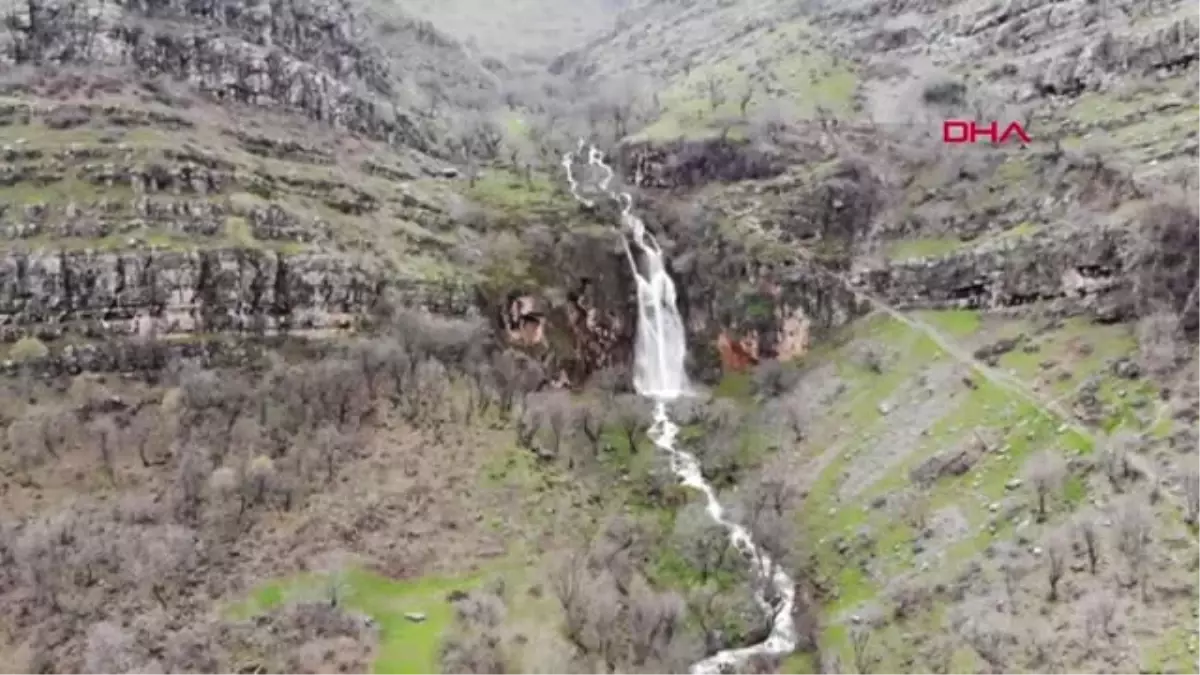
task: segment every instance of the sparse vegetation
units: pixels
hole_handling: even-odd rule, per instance
[[[121,3],[97,13],[80,1],[31,0],[6,6],[0,26],[0,301],[6,347],[0,391],[0,661],[28,672],[681,672],[704,656],[766,639],[780,606],[750,556],[676,477],[677,462],[650,442],[650,404],[630,389],[634,286],[616,231],[619,204],[579,205],[562,176],[563,154],[594,141],[664,251],[687,325],[690,375],[703,395],[671,403],[679,448],[691,454],[731,520],[796,581],[797,653],[751,659],[742,672],[1194,671],[1194,631],[1200,479],[1196,470],[1197,215],[1195,207],[1195,23],[1178,0],[1122,9],[976,8],[964,29],[961,2],[899,16],[872,6],[697,0],[685,3],[518,0],[498,9],[465,0],[312,4]],[[940,120],[1019,121],[1034,139],[1022,148],[941,144]],[[590,198],[603,174],[578,162],[574,176]],[[1030,68],[1050,51],[1076,55],[1060,68]]]

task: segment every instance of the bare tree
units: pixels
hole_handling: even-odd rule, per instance
[[[1130,578],[1128,582],[1130,586],[1140,585],[1143,599],[1148,595],[1146,577],[1150,552],[1152,517],[1145,499],[1141,494],[1133,493],[1123,497],[1114,507],[1114,521],[1117,539],[1117,548],[1124,556],[1128,566]]]
[[[741,95],[739,102],[739,108],[742,118],[746,118],[749,105],[753,99],[755,92],[755,83],[752,81],[747,83],[747,84]]]
[[[705,83],[710,109],[714,113],[725,101],[725,86],[721,79],[713,73],[706,78]]]
[[[1000,543],[996,548],[999,568],[1003,576],[1003,581],[1006,594],[1009,613],[1015,614],[1019,611],[1018,594],[1021,579],[1025,577],[1030,571],[1030,565],[1021,548],[1012,544]]]
[[[541,388],[546,380],[545,371],[541,366],[526,356],[512,350],[507,350],[497,354],[494,358],[491,371],[500,394],[500,409],[502,414],[509,415],[515,405],[524,405],[527,395]]]
[[[960,607],[954,623],[958,635],[967,642],[976,653],[988,666],[990,672],[997,673],[1008,672],[1007,666],[1010,647],[1015,641],[1011,617],[995,610],[986,597],[980,597],[971,600]]]
[[[340,465],[343,459],[348,456],[352,445],[348,436],[332,425],[325,425],[318,429],[313,437],[312,443],[315,453],[324,469],[326,485],[331,484],[335,478]]]
[[[102,470],[110,482],[115,482],[116,478],[114,463],[114,454],[118,442],[116,426],[111,418],[106,416],[94,419],[90,424],[89,434],[94,443],[96,443],[100,458]]]
[[[850,630],[850,635],[855,671],[863,674],[872,672],[878,660],[871,647],[872,632],[869,626],[856,625]]]
[[[738,482],[746,466],[744,449],[746,441],[745,435],[747,414],[738,404],[724,398],[710,400],[699,412],[699,422],[704,433],[688,445],[700,462],[702,472],[717,489],[725,489]]]
[[[1117,599],[1110,588],[1098,587],[1085,597],[1082,603],[1086,620],[1086,625],[1089,638],[1093,639],[1098,637],[1104,642],[1108,642],[1113,635],[1113,621],[1115,617],[1117,608]]]
[[[675,520],[675,527],[672,539],[675,547],[689,564],[699,575],[700,584],[705,584],[718,572],[726,568],[727,564],[734,561],[731,555],[731,543],[729,535],[725,528],[714,522],[700,503],[692,502],[680,510]]]
[[[90,673],[110,673],[115,674],[132,672],[140,663],[136,653],[136,646],[133,637],[115,623],[108,621],[102,621],[92,625],[87,631],[86,644],[84,655],[84,671]]]
[[[649,421],[644,402],[638,396],[628,395],[619,395],[614,401],[612,421],[614,425],[622,434],[627,443],[631,453],[636,454],[638,450],[638,436],[648,425]]]
[[[143,468],[148,468],[166,463],[170,442],[174,432],[171,418],[161,412],[161,408],[157,406],[144,406],[130,420],[124,431],[124,443],[133,447],[136,451]]]
[[[1071,550],[1070,542],[1061,532],[1055,531],[1047,537],[1044,547],[1047,567],[1049,591],[1048,600],[1055,603],[1059,597],[1059,584],[1067,568],[1067,560]]]
[[[1106,439],[1099,450],[1098,457],[1100,464],[1113,487],[1118,492],[1123,491],[1124,485],[1134,474],[1130,459],[1131,455],[1137,447],[1139,442],[1135,434],[1129,431],[1119,431]]]
[[[440,656],[443,673],[490,673],[501,674],[509,672],[500,628],[507,612],[502,599],[495,594],[484,592],[473,592],[456,602],[455,623],[450,633],[442,642]]]
[[[187,523],[194,523],[200,515],[200,507],[204,498],[204,487],[210,475],[211,460],[205,450],[194,443],[186,442],[180,445],[177,452],[177,465],[174,483],[174,496],[178,515],[181,521]]]
[[[593,456],[599,456],[604,433],[608,425],[610,412],[600,402],[585,400],[576,405],[576,414],[581,432],[587,440],[592,450]]]
[[[933,635],[931,640],[924,647],[922,656],[926,666],[932,674],[943,675],[951,672],[953,657],[958,645],[955,640],[943,633]]]
[[[1100,556],[1099,519],[1095,511],[1090,508],[1079,513],[1074,520],[1074,530],[1082,543],[1088,560],[1090,574],[1096,575]]]
[[[1026,478],[1036,496],[1037,504],[1037,516],[1039,521],[1044,521],[1047,514],[1047,499],[1061,488],[1066,472],[1066,464],[1059,452],[1051,450],[1044,450],[1035,455],[1026,466]]]
[[[523,445],[551,458],[560,456],[564,441],[568,441],[575,430],[574,423],[576,411],[568,394],[560,391],[550,391],[532,394],[518,425],[518,436]],[[534,445],[537,434],[542,431],[546,432],[549,447],[544,450]],[[574,456],[568,456],[569,468],[574,467]]]

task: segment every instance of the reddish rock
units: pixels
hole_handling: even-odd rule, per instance
[[[742,372],[758,364],[757,345],[757,339],[752,335],[739,340],[732,340],[727,331],[721,331],[717,341],[717,347],[724,372]]]

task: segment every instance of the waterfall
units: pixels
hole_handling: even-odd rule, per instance
[[[694,394],[685,370],[686,334],[676,300],[676,288],[666,269],[658,242],[632,210],[633,200],[629,193],[615,191],[610,185],[615,174],[596,147],[587,148],[587,164],[600,172],[599,190],[621,205],[622,242],[636,283],[638,308],[634,371],[634,385],[637,392],[653,403],[653,423],[648,433],[654,445],[669,456],[671,468],[684,485],[700,491],[705,497],[707,514],[729,532],[731,542],[752,565],[756,580],[761,583],[754,599],[773,620],[770,634],[763,642],[743,648],[725,650],[692,665],[691,673],[732,673],[749,658],[759,654],[785,656],[795,650],[796,636],[793,616],[794,584],[789,575],[756,546],[747,529],[727,518],[712,486],[705,480],[695,457],[676,446],[678,428],[671,419],[666,405],[673,400]],[[590,207],[594,201],[580,194],[574,171],[576,159],[586,148],[582,139],[576,151],[564,154],[562,161],[571,194],[578,201]],[[770,600],[764,592],[768,585],[774,592]]]

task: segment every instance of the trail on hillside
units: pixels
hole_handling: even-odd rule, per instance
[[[654,406],[653,421],[649,434],[656,447],[668,454],[671,468],[684,485],[700,491],[706,499],[706,511],[713,520],[727,530],[732,544],[751,563],[756,580],[764,582],[755,593],[755,600],[767,615],[773,617],[770,634],[763,642],[746,647],[721,651],[692,665],[691,673],[731,673],[755,655],[787,656],[796,648],[796,635],[793,614],[795,595],[794,584],[790,576],[756,545],[747,529],[728,518],[711,485],[705,480],[695,457],[677,447],[677,427],[670,418],[666,404],[678,398],[695,395],[684,369],[686,354],[686,333],[677,304],[675,285],[666,271],[661,249],[653,235],[647,232],[643,221],[632,213],[632,195],[609,188],[614,175],[599,149],[587,147],[587,165],[600,172],[599,190],[621,205],[619,233],[636,283],[638,308],[634,371],[634,385],[639,394],[649,399]],[[586,206],[595,206],[593,201],[581,195],[573,170],[577,155],[585,150],[585,142],[581,140],[577,151],[564,154],[562,161],[572,196]],[[763,591],[768,585],[774,589],[770,600]]]
[[[989,366],[959,345],[934,326],[904,312],[880,298],[856,286],[842,275],[826,268],[800,251],[800,256],[812,264],[812,269],[836,282],[854,295],[895,320],[926,336],[951,357],[975,371],[987,381],[1029,403],[1048,416],[1060,418],[1069,428],[1094,443],[1097,439],[1091,431],[1077,422],[1074,415],[1060,406],[1057,402],[1040,396],[1019,379]]]
[[[878,297],[855,286],[843,276],[824,268],[805,256],[817,271],[836,281],[857,297],[870,303],[873,307],[910,328],[923,334],[954,359],[971,368],[987,381],[1031,404],[1044,414],[1060,420],[1065,426],[1092,443],[1095,448],[1104,440],[1080,423],[1075,415],[1061,406],[1056,399],[1047,399],[1037,394],[1021,380],[988,365],[957,344],[934,326],[902,311]],[[1164,402],[1159,405],[1156,415],[1148,428],[1153,428],[1170,414],[1170,402]],[[1157,484],[1162,478],[1150,467],[1143,467],[1148,483]],[[1167,492],[1167,498],[1174,499],[1175,495]],[[1120,426],[1106,434],[1110,437]]]

